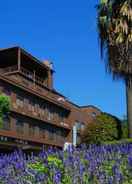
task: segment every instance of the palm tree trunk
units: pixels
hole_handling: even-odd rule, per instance
[[[131,139],[132,137],[132,76],[131,76],[127,78],[126,83],[126,89],[127,103],[127,111],[128,125],[128,134],[130,135],[128,135]]]

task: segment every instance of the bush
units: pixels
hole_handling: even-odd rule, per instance
[[[124,143],[124,145],[128,144],[132,144],[132,138],[128,138],[126,139],[116,140],[112,141],[108,141],[104,142],[104,145],[123,145]]]
[[[10,98],[9,97],[3,94],[1,95],[0,96],[0,127],[4,126],[3,125],[3,117],[6,113],[6,116],[9,112],[10,110],[10,103],[11,105]]]
[[[101,115],[97,116],[95,120],[92,122],[88,124],[86,128],[82,134],[82,143],[95,144],[100,144],[104,142],[109,141],[119,140],[121,137],[121,125],[120,120],[119,120],[115,117],[111,115],[106,113],[102,113]]]
[[[123,118],[125,119],[123,119],[121,124],[122,130],[122,139],[128,138],[128,122],[126,117]]]
[[[7,96],[3,94],[1,95],[0,96],[0,113],[4,114],[9,112],[10,108],[10,98]]]

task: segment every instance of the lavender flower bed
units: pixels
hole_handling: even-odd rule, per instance
[[[21,151],[13,153],[9,155],[0,155],[0,184],[132,184],[132,144],[122,144],[120,145],[93,146],[91,146],[87,149],[84,147],[77,149],[70,148],[69,150],[65,152],[51,148],[48,150],[44,150],[37,156],[32,155],[27,157]]]

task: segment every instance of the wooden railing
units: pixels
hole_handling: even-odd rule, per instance
[[[63,122],[59,116],[55,117],[54,117],[50,120],[49,121],[48,115],[46,115],[42,113],[38,113],[38,111],[35,112],[28,110],[28,104],[26,105],[21,106],[23,107],[18,106],[16,102],[14,101],[12,104],[11,110],[20,114],[30,117],[34,118],[34,119],[49,123],[49,124],[62,128],[69,130],[70,130],[71,127],[69,125],[66,121],[66,119],[64,119]]]
[[[47,85],[48,82],[45,80],[44,80],[38,76],[34,73],[28,70],[23,67],[21,67],[19,72],[24,76],[26,77],[24,78],[23,76],[23,79],[17,78],[12,75],[11,79],[15,80],[15,81],[20,83],[24,86],[32,90],[35,90],[35,92],[43,96],[45,94],[51,91],[47,91],[48,88]],[[12,71],[13,72],[18,72],[17,64],[6,68],[0,69],[0,73],[1,73],[8,77],[9,74],[9,78]],[[58,101],[59,96],[52,93],[50,93],[50,97],[51,97],[53,101],[65,109],[68,109],[69,111],[69,107],[64,103],[66,102],[60,101],[62,102]],[[50,100],[48,97],[46,98]]]
[[[45,79],[43,79],[36,75],[35,73],[28,70],[23,67],[22,66],[20,71],[24,76],[33,81],[37,84],[43,86],[41,87],[46,87],[47,85],[47,80]]]
[[[35,74],[35,73],[28,70],[21,66],[20,71],[24,76],[30,80],[31,80],[35,83],[39,85],[41,85],[41,87],[46,87],[47,85],[47,80],[45,79],[43,79]],[[12,66],[0,69],[0,73],[7,75],[11,73],[11,72],[15,72],[16,71],[17,73],[18,69],[18,66],[16,65],[14,65]]]
[[[25,143],[25,141],[37,143],[53,145],[56,146],[63,147],[63,146],[65,142],[65,140],[61,139],[61,137],[54,140],[55,139],[51,140],[47,137],[46,138],[42,138],[39,136],[32,136],[32,137],[28,135],[24,134],[23,135],[18,133],[18,132],[15,131],[17,130],[11,130],[9,131],[5,130],[1,130],[0,128],[0,136],[7,137],[7,139],[9,138],[14,138],[19,141],[17,141],[18,144],[18,142],[22,143],[24,141]],[[4,144],[6,144],[5,140],[4,142]],[[6,142],[7,141],[9,140],[6,140]]]
[[[9,67],[3,68],[0,69],[0,73],[4,73],[5,74],[16,71],[18,70],[18,66],[16,65],[14,65]]]

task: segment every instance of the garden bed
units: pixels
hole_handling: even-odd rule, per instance
[[[128,143],[120,143],[118,144],[99,146],[92,145],[88,148],[84,147],[75,149],[76,148],[71,148],[64,152],[56,149],[50,148],[48,150],[44,150],[36,156],[32,154],[28,156],[24,154],[20,151],[19,152],[15,152],[9,155],[0,155],[0,184],[132,184],[132,144]]]

